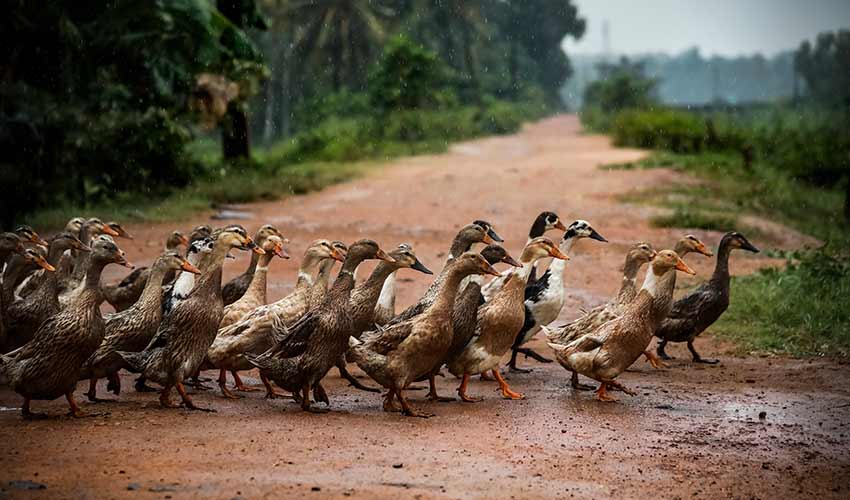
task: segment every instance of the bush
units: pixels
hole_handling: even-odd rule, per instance
[[[705,122],[695,115],[688,113],[661,109],[663,110],[629,110],[618,113],[613,121],[612,134],[616,145],[668,150],[678,153],[687,153],[698,152],[703,149],[706,139],[706,129]]]

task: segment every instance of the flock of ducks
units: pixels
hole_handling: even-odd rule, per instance
[[[285,237],[272,225],[263,225],[252,238],[240,224],[217,228],[197,226],[187,236],[175,230],[166,240],[164,252],[148,267],[135,269],[118,283],[101,283],[101,272],[110,263],[131,267],[115,239],[131,237],[120,224],[80,218],[70,220],[63,231],[44,241],[28,225],[0,235],[0,267],[3,271],[0,301],[0,374],[0,381],[23,397],[22,416],[36,419],[30,401],[67,398],[71,416],[84,416],[73,396],[79,381],[89,381],[88,400],[98,402],[97,381],[106,378],[108,392],[121,394],[120,370],[138,373],[135,390],[158,393],[162,407],[181,406],[171,399],[174,388],[185,408],[210,411],[195,404],[185,386],[203,387],[202,370],[219,370],[218,383],[223,398],[258,389],[244,385],[238,372],[258,368],[268,399],[283,397],[274,386],[287,390],[305,411],[328,412],[329,397],[321,381],[334,366],[354,387],[378,393],[348,373],[347,363],[354,363],[385,390],[382,409],[410,416],[433,416],[412,406],[405,395],[415,382],[429,381],[428,400],[454,400],[438,394],[435,379],[445,366],[459,381],[457,392],[463,402],[479,401],[467,392],[470,376],[497,381],[503,398],[522,399],[499,372],[502,359],[510,352],[509,371],[526,372],[517,366],[518,353],[542,362],[552,361],[524,346],[542,330],[558,363],[571,373],[571,386],[578,390],[591,389],[579,382],[579,374],[599,382],[596,398],[611,402],[610,389],[633,393],[615,379],[643,355],[656,367],[662,367],[667,342],[686,342],[695,362],[707,362],[694,349],[692,341],[724,312],[729,303],[728,259],[732,249],[759,251],[736,231],[722,237],[712,278],[677,302],[673,298],[677,271],[696,274],[681,258],[690,252],[713,255],[695,236],[685,235],[672,250],[655,251],[648,243],[638,242],[626,254],[621,287],[615,298],[568,324],[549,330],[564,306],[566,263],[577,240],[608,241],[583,219],[566,226],[554,212],[543,212],[534,220],[519,258],[515,260],[499,243],[503,242],[490,223],[478,219],[460,229],[452,242],[447,261],[423,296],[400,314],[395,311],[396,274],[404,269],[433,275],[407,243],[388,251],[366,238],[350,244],[322,239],[313,241],[304,253],[292,293],[267,305],[267,273],[275,258],[288,259]],[[222,265],[235,249],[252,253],[247,271],[222,285]],[[379,261],[366,280],[355,280],[357,267],[366,260]],[[112,305],[116,312],[101,316],[102,301]],[[544,235],[555,230],[564,233],[557,243]],[[642,266],[649,265],[642,286],[636,284]],[[654,353],[648,348],[654,335],[660,339]],[[541,275],[541,259],[553,259]],[[342,267],[332,281],[332,270],[338,261]],[[510,266],[500,273],[494,265]],[[234,390],[226,382],[230,372]]]

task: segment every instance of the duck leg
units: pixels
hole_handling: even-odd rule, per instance
[[[520,393],[515,392],[511,389],[506,381],[502,377],[498,370],[493,368],[492,373],[496,380],[499,384],[501,392],[504,398],[515,400],[525,399],[525,396]]]
[[[383,405],[383,410],[386,412],[400,412],[401,408],[395,403],[395,398],[396,392],[394,389],[390,389],[387,393],[384,398]]]
[[[540,354],[529,348],[521,348],[523,347],[515,349],[520,353],[525,355],[526,357],[530,357],[535,360],[541,363],[552,363],[554,360],[547,358]]]
[[[600,382],[600,385],[596,392],[596,397],[599,401],[608,402],[615,402],[618,400],[607,393],[606,389],[608,384],[605,382]]]
[[[517,357],[520,351],[520,348],[516,347],[512,349],[511,359],[508,364],[509,371],[515,373],[528,373],[532,372],[532,369],[523,369],[516,366],[517,361]],[[482,374],[482,379],[484,379],[484,374]],[[489,378],[485,380],[493,380]]]
[[[31,399],[29,397],[25,397],[21,410],[22,417],[27,420],[35,420],[46,419],[47,415],[43,413],[38,413],[32,412],[30,407],[31,403]]]
[[[656,349],[656,355],[663,360],[669,360],[673,358],[666,354],[665,349],[667,343],[667,339],[659,339]]]
[[[482,399],[479,398],[474,398],[467,395],[466,392],[470,376],[468,373],[464,373],[462,379],[461,383],[457,390],[458,394],[460,398],[463,402],[472,403],[478,402]]]
[[[102,413],[84,413],[79,407],[75,400],[73,391],[71,391],[67,393],[66,392],[65,396],[70,408],[68,415],[74,418],[93,417],[103,415]]]
[[[572,372],[571,381],[571,386],[574,390],[587,391],[593,390],[593,387],[589,385],[579,383],[578,372]]]
[[[87,399],[91,402],[95,403],[100,402],[113,402],[116,400],[110,399],[101,399],[96,396],[96,391],[97,377],[91,377],[89,383],[89,389],[86,394]]]
[[[120,378],[117,372],[108,375],[108,379],[107,390],[111,392],[116,395],[119,395],[121,391],[121,383]]]
[[[285,397],[286,395],[276,392],[268,378],[260,371],[260,377],[266,389],[265,399],[275,399],[279,397]]]
[[[254,387],[250,387],[244,384],[238,374],[238,370],[231,370],[231,373],[234,379],[234,386],[237,391],[244,392],[255,392],[261,390]]]
[[[703,359],[695,349],[693,345],[693,339],[688,339],[687,346],[692,355],[694,363],[715,364],[719,363],[718,359]]]
[[[177,382],[175,386],[178,392],[181,397],[184,406],[189,409],[194,410],[213,413],[217,411],[214,409],[204,408],[196,406],[186,391],[185,388],[181,382]]]
[[[241,397],[234,394],[227,388],[226,383],[226,369],[221,368],[218,380],[218,384],[220,388],[222,397],[229,399],[240,399]]]
[[[173,403],[171,399],[171,391],[172,385],[167,385],[161,390],[159,400],[162,407],[167,408],[177,408],[180,406]]]
[[[327,393],[320,382],[313,385],[313,397],[314,401],[318,402],[322,402],[329,406],[329,399]]]
[[[648,349],[643,353],[647,360],[651,365],[654,369],[658,369],[667,368],[667,365],[654,353]]]
[[[136,379],[134,387],[137,392],[157,392],[156,389],[146,385],[146,379],[144,375],[141,375]]]
[[[416,409],[410,406],[409,402],[405,399],[400,390],[396,390],[395,394],[401,404],[402,410],[402,415],[412,417],[425,418],[429,418],[435,416],[435,414],[427,412],[423,412]]]
[[[312,406],[310,396],[311,388],[311,384],[307,383],[302,387],[302,391],[301,404],[302,410],[312,413],[316,413],[320,414],[329,412],[329,409],[323,408],[316,408]]]
[[[629,395],[634,396],[637,394],[633,391],[629,389],[622,384],[614,380],[611,380],[607,382],[607,385],[613,388],[615,388]]]
[[[437,392],[435,379],[435,375],[433,373],[429,375],[429,392],[427,396],[429,400],[436,402],[448,402],[456,400],[452,397],[445,397],[439,396]]]
[[[348,371],[344,359],[340,359],[337,363],[337,367],[339,371],[341,377],[348,381],[350,385],[358,389],[369,392],[374,392],[379,393],[382,391],[378,388],[374,388],[364,385],[355,377]]]

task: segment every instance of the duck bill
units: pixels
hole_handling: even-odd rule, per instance
[[[589,236],[591,239],[602,242],[607,242],[609,241],[605,238],[599,233],[594,229],[591,229],[591,233]]]
[[[33,232],[33,233],[30,234],[30,241],[35,244],[41,246],[45,248],[49,248],[49,243],[43,239],[37,234]]]
[[[500,261],[514,267],[522,267],[522,265],[517,261],[509,255],[505,255]]]
[[[487,266],[482,268],[485,274],[489,274],[497,277],[501,276],[499,272],[494,268],[488,264],[484,264]]]
[[[53,266],[42,257],[39,257],[35,262],[38,266],[46,270],[46,271],[53,272],[55,271],[55,267]]]
[[[396,261],[389,255],[383,250],[379,248],[377,252],[376,253],[375,258],[390,263],[395,263]]]
[[[190,273],[199,275],[201,272],[197,267],[193,265],[189,262],[185,260],[184,260],[181,265],[181,269]]]
[[[554,258],[564,260],[566,261],[571,259],[570,258],[558,248],[553,246],[549,250],[549,255]]]
[[[416,270],[425,274],[431,275],[434,273],[426,267],[417,259],[413,265],[410,268]]]
[[[250,237],[245,237],[243,244],[244,249],[252,251],[257,254],[262,255],[266,253],[263,249],[256,245],[255,241]]]
[[[345,260],[345,254],[338,249],[333,249],[330,257],[337,261],[342,262]]]
[[[283,247],[282,245],[278,244],[276,244],[274,250],[274,254],[280,258],[284,259],[288,259],[291,257]]]
[[[134,265],[132,265],[122,254],[117,261],[115,263],[128,268],[130,269],[134,269]]]
[[[90,252],[91,250],[90,246],[85,245],[78,241],[74,245],[74,249],[78,251],[86,252]]]
[[[102,231],[105,234],[115,237],[120,237],[119,233],[112,228],[108,226],[104,225]]]
[[[696,275],[696,272],[690,267],[680,258],[678,258],[676,264],[675,269],[691,275]]]
[[[485,244],[494,244],[496,241],[487,233],[485,233],[482,242]]]
[[[189,240],[185,235],[181,234],[180,234],[178,239],[179,239],[180,244],[188,247],[190,245],[190,241]]]
[[[754,253],[760,253],[760,250],[749,242],[750,241],[746,241],[741,244],[741,249]]]
[[[553,228],[562,231],[566,231],[567,229],[567,227],[559,220],[554,224]]]
[[[710,251],[704,244],[700,242],[696,248],[697,252],[708,257],[712,257],[714,253]]]
[[[494,241],[488,242],[487,243],[489,244],[494,242],[498,242],[499,243],[504,242],[503,238],[500,237],[491,226],[487,231],[487,236],[493,240]]]

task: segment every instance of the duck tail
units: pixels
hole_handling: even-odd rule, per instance
[[[145,370],[149,356],[148,351],[136,352],[117,351],[117,354],[124,360],[125,364],[124,368],[134,373],[141,373]]]
[[[280,362],[272,356],[262,354],[244,353],[243,355],[250,364],[263,371],[270,372],[274,372],[276,367]]]

